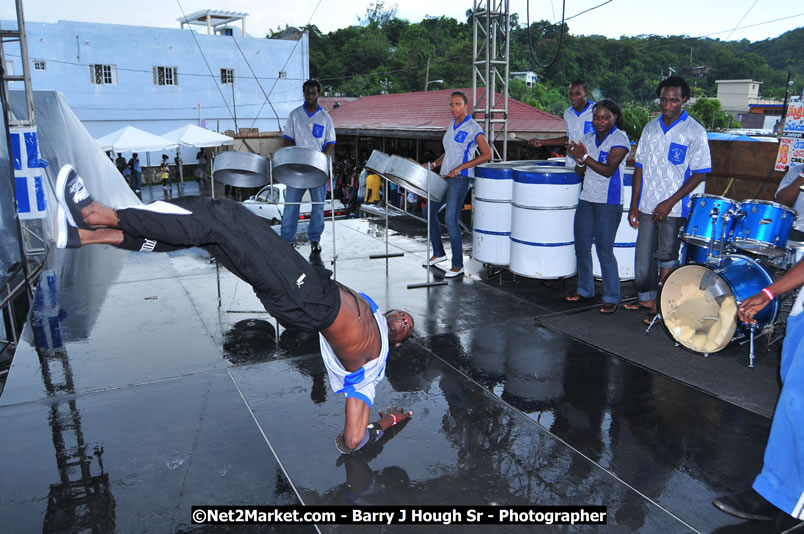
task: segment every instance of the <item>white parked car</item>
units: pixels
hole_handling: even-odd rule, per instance
[[[284,203],[285,199],[286,185],[277,183],[262,188],[257,194],[242,202],[245,207],[260,217],[270,220],[272,224],[279,224],[282,220],[285,207]],[[309,191],[306,191],[299,212],[299,220],[309,220],[312,206],[310,200]],[[348,214],[342,202],[335,198],[334,202],[335,218],[345,218]],[[325,218],[330,218],[333,205],[327,199],[324,209]]]

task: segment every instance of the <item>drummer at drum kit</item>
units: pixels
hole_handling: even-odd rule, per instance
[[[291,111],[283,132],[286,146],[298,146],[324,152],[329,158],[333,157],[336,140],[336,135],[333,121],[327,112],[321,108],[318,102],[322,86],[318,80],[310,79],[303,84],[304,104]],[[321,252],[320,240],[324,227],[324,202],[326,194],[326,184],[310,189],[312,208],[307,235],[313,255]],[[281,235],[289,244],[293,245],[298,223],[298,217],[301,201],[305,190],[287,186],[285,199],[286,203],[281,226]]]
[[[430,266],[445,261],[447,257],[442,243],[440,225],[437,215],[442,206],[446,204],[445,221],[450,239],[452,254],[452,268],[444,275],[449,279],[464,274],[462,241],[459,220],[464,201],[474,175],[474,167],[491,160],[492,156],[490,148],[481,127],[467,112],[468,98],[462,91],[455,91],[450,96],[449,108],[454,118],[443,137],[444,154],[431,164],[432,168],[441,167],[440,175],[447,178],[448,187],[443,201],[428,201],[428,215],[430,219],[430,240],[433,247],[433,254],[425,265]],[[479,148],[480,155],[475,156]]]

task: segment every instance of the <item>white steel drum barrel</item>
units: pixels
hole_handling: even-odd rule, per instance
[[[530,278],[551,279],[571,276],[576,273],[576,260],[574,248],[573,222],[581,187],[581,179],[573,170],[562,167],[530,166],[514,168],[513,199],[512,203],[511,254],[509,268],[513,273]]]
[[[615,237],[614,252],[618,264],[619,280],[631,280],[635,278],[635,252],[637,233],[637,229],[631,227],[628,220],[630,206],[634,168],[627,167],[623,179],[623,211],[620,223]],[[595,246],[592,245],[593,276],[599,279],[603,277]]]
[[[485,264],[504,266],[509,264],[510,253],[511,205],[513,186],[513,167],[531,164],[529,160],[487,163],[476,167],[473,189],[473,258]]]

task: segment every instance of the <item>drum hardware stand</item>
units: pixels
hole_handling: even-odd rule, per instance
[[[757,327],[756,323],[752,323],[750,327],[750,339],[749,362],[749,368],[754,368],[755,354],[754,340],[755,336],[755,332]]]
[[[429,264],[431,256],[430,241],[431,217],[429,216],[430,212],[430,203],[433,201],[430,193],[430,180],[428,174],[427,183],[427,198],[428,202],[427,207],[427,234],[426,238],[427,244],[426,267],[427,275],[426,273],[427,279],[426,283],[412,284],[408,284],[407,289],[441,286],[449,284],[446,280],[436,281],[431,282],[430,277],[431,273],[430,270],[432,266]],[[429,162],[427,166],[428,171],[432,170]]]
[[[653,326],[657,323],[657,321],[661,320],[661,316],[658,312],[654,317],[651,322],[647,327],[643,334],[644,335],[648,335]]]

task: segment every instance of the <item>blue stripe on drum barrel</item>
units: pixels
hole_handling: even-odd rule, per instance
[[[480,165],[475,168],[475,178],[481,178],[503,180],[509,180],[513,178],[513,167],[507,167],[497,166],[494,164],[496,166],[486,165]]]
[[[514,182],[525,184],[567,185],[581,184],[581,177],[575,174],[573,170],[560,167],[523,167],[514,169]]]
[[[521,240],[511,237],[510,236],[511,241],[521,244],[530,246],[543,247],[560,247],[574,245],[574,242],[568,242],[546,243],[540,243],[532,242]]]
[[[500,236],[510,236],[510,232],[503,232],[484,230],[476,228],[475,229],[474,227],[473,232],[489,235]]]

